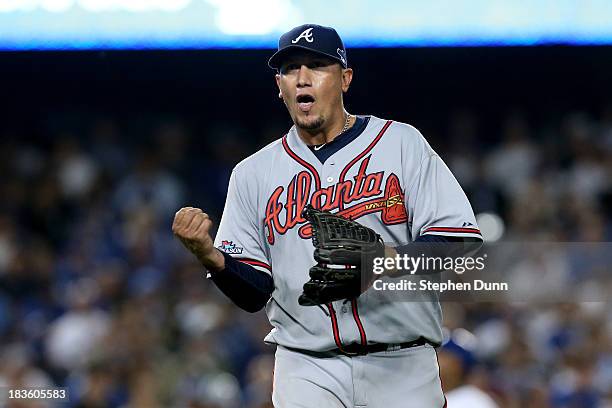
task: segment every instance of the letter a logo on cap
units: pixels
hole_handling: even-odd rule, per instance
[[[300,39],[304,38],[307,42],[311,43],[314,41],[312,33],[313,28],[312,27],[303,31],[298,37],[291,41],[294,45],[295,44],[300,41]]]

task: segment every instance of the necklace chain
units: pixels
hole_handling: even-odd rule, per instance
[[[351,116],[350,114],[347,114],[346,120],[343,128],[341,132],[342,133],[343,133],[347,130],[348,130],[350,122]]]
[[[349,128],[350,120],[352,115],[349,114],[348,113],[342,130],[341,133],[344,133]],[[328,143],[324,143],[320,145],[315,145],[313,149],[318,150],[327,144]]]

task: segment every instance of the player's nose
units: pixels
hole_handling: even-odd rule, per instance
[[[311,85],[311,71],[309,67],[305,65],[302,65],[299,69],[298,73],[297,82],[298,86],[302,87]]]

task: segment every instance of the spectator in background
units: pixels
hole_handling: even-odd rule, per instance
[[[124,179],[120,181],[114,193],[113,203],[119,214],[133,213],[144,207],[151,207],[158,219],[167,219],[185,200],[184,187],[178,178],[158,165],[158,155],[153,151],[144,151],[137,156],[134,168]]]
[[[540,152],[531,139],[531,130],[525,118],[520,113],[515,113],[507,117],[502,127],[502,141],[501,145],[488,154],[485,160],[485,170],[488,180],[502,191],[506,199],[510,199],[523,192],[538,169],[540,158]]]
[[[98,294],[98,288],[94,280],[89,278],[83,278],[67,287],[66,292],[68,307],[65,313],[57,319],[50,325],[47,337],[47,353],[48,361],[56,368],[68,372],[86,367],[95,357],[96,351],[100,348],[102,340],[108,332],[111,321],[108,314],[94,307]]]
[[[460,345],[454,340],[451,337],[438,352],[438,360],[440,368],[441,380],[449,407],[458,408],[499,408],[497,404],[486,391],[486,376],[477,363],[472,351],[465,348]],[[463,330],[455,330],[456,335],[460,337],[471,336]]]

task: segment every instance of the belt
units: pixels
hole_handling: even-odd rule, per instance
[[[297,352],[319,358],[327,358],[336,357],[341,355],[350,356],[357,356],[380,352],[389,352],[421,346],[428,344],[434,347],[439,347],[439,344],[434,343],[423,337],[420,337],[414,341],[390,344],[386,343],[377,343],[364,346],[358,343],[353,343],[341,348],[338,348],[327,351],[315,351],[307,350],[284,346],[283,347],[289,350]]]

